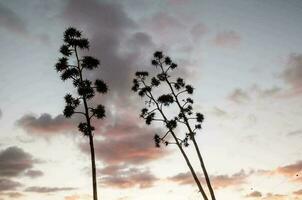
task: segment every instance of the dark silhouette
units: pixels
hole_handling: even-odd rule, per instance
[[[208,197],[203,189],[194,169],[183,148],[188,146],[190,140],[192,140],[200,162],[212,200],[215,200],[215,196],[197,143],[195,139],[196,131],[202,128],[201,126],[204,119],[204,116],[200,113],[194,113],[193,108],[193,99],[187,96],[193,94],[194,88],[190,85],[185,83],[185,82],[182,78],[172,79],[169,73],[178,66],[168,57],[164,56],[162,52],[154,52],[154,58],[152,61],[152,65],[159,71],[157,75],[151,78],[150,84],[148,84],[146,79],[150,74],[147,72],[136,72],[136,77],[133,81],[133,85],[132,90],[142,97],[147,97],[146,107],[141,110],[141,117],[145,119],[146,124],[150,125],[152,121],[159,121],[164,123],[168,131],[162,136],[155,134],[154,139],[156,147],[160,147],[160,144],[165,144],[166,146],[170,144],[176,144],[180,150],[203,197],[203,199],[208,200]],[[185,126],[188,132],[181,138],[175,134],[175,130],[178,124],[181,124]],[[180,112],[175,116],[171,116],[171,113],[167,112],[167,106],[173,106]],[[168,92],[165,94],[160,94],[157,99],[154,95],[159,93],[159,91],[153,91],[162,85],[161,89],[167,88]],[[175,141],[171,143],[168,139],[170,134]],[[195,123],[192,122],[194,119]]]
[[[79,55],[78,50],[89,50],[89,43],[88,39],[82,37],[82,33],[76,29],[70,26],[64,33],[64,44],[61,46],[60,51],[64,56],[60,58],[55,66],[57,71],[61,75],[61,79],[64,81],[70,79],[73,81],[73,85],[77,90],[77,97],[73,97],[71,94],[67,94],[65,97],[66,106],[63,112],[66,118],[70,118],[74,114],[79,114],[85,117],[85,122],[79,123],[78,127],[79,131],[89,138],[91,157],[92,174],[93,196],[93,200],[97,200],[97,185],[96,174],[95,157],[93,139],[93,132],[95,129],[91,123],[91,119],[94,117],[98,119],[101,119],[105,117],[105,109],[103,105],[99,105],[95,107],[93,107],[87,103],[95,96],[95,92],[100,93],[106,93],[108,89],[107,85],[101,80],[95,80],[94,83],[83,76],[83,71],[95,69],[99,67],[99,60],[90,56],[84,56],[80,58]],[[75,64],[70,64],[68,61],[72,56],[75,60]],[[82,101],[83,105],[82,109],[77,109]]]

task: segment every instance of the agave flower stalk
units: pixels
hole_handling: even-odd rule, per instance
[[[86,56],[80,57],[78,50],[89,50],[89,43],[88,39],[82,37],[82,33],[73,27],[69,27],[64,33],[64,44],[61,46],[60,51],[63,55],[58,61],[55,67],[58,73],[60,74],[63,81],[69,80],[73,80],[73,85],[77,90],[77,94],[74,96],[70,94],[66,94],[65,99],[66,105],[63,113],[66,118],[70,118],[75,114],[83,115],[84,121],[78,124],[78,129],[83,135],[88,137],[89,141],[91,157],[92,180],[93,192],[93,200],[98,200],[97,191],[96,167],[93,137],[93,132],[95,129],[92,125],[92,118],[103,119],[105,116],[105,107],[101,104],[94,106],[89,104],[89,101],[98,93],[103,94],[108,92],[108,88],[105,82],[98,79],[93,82],[85,78],[83,72],[93,70],[99,67],[100,63],[98,59],[90,56]],[[69,59],[75,59],[76,63],[71,65]],[[81,102],[82,106],[80,108]]]
[[[183,116],[185,114],[193,115],[192,107],[193,101],[191,98],[187,98],[181,106],[184,111],[179,113],[178,115],[171,118],[169,118],[166,109],[171,105],[177,103],[175,97],[185,92],[191,94],[193,93],[193,87],[184,83],[183,79],[178,78],[175,85],[180,90],[178,94],[174,93],[171,91],[167,93],[159,95],[160,96],[156,97],[155,96],[154,90],[167,80],[169,76],[167,72],[176,68],[177,66],[174,62],[173,64],[169,57],[164,58],[161,52],[155,52],[154,56],[157,60],[153,59],[152,64],[155,66],[160,66],[159,61],[164,61],[169,67],[165,70],[161,70],[157,75],[153,77],[148,79],[151,83],[147,84],[148,72],[136,72],[136,77],[133,81],[133,85],[132,90],[142,97],[147,99],[145,102],[146,106],[141,111],[141,117],[145,120],[146,124],[150,125],[153,121],[157,121],[162,122],[167,130],[167,132],[162,136],[155,134],[154,139],[156,147],[160,147],[160,144],[164,144],[167,145],[172,144],[176,144],[185,160],[186,163],[201,194],[204,200],[209,200],[203,188],[189,159],[183,148],[189,145],[189,140],[192,139],[192,134],[188,133],[184,137],[180,138],[175,131],[178,123],[185,124]],[[191,118],[197,120],[194,131],[201,128],[201,123],[203,120],[203,114],[197,113],[195,118]],[[168,136],[172,136],[173,142],[169,141]],[[182,91],[181,88],[186,88]]]
[[[194,101],[190,98],[184,98],[183,95],[189,94],[189,95],[193,94],[194,88],[190,85],[186,85],[182,78],[177,78],[177,82],[172,82],[169,78],[168,72],[176,67],[172,65],[172,61],[169,57],[165,57],[161,52],[156,52],[154,55],[154,59],[152,62],[153,65],[160,69],[162,75],[163,73],[164,82],[168,85],[174,100],[177,105],[179,109],[179,115],[178,122],[183,123],[187,127],[189,140],[192,140],[193,144],[199,160],[203,173],[205,177],[206,183],[210,193],[212,200],[216,200],[215,194],[211,184],[210,179],[208,174],[198,145],[195,138],[196,132],[197,129],[201,129],[201,124],[204,120],[204,116],[200,113],[195,113],[196,117],[192,117],[193,111],[192,105]],[[195,120],[200,124],[196,124],[194,130],[189,120]],[[180,102],[186,102],[183,104]]]

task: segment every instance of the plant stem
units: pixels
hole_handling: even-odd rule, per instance
[[[205,177],[206,183],[210,193],[211,197],[212,200],[216,200],[215,194],[211,184],[210,179],[207,172],[204,162],[199,149],[197,142],[196,143],[194,132],[193,132],[188,119],[185,112],[184,113],[183,107],[180,103],[178,97],[175,92],[167,76],[165,76],[165,80],[169,87],[172,93],[179,108],[184,118],[185,123],[188,129],[194,145],[196,151],[198,156],[203,173]],[[160,63],[159,61],[162,72],[165,73],[161,61]]]
[[[96,171],[95,156],[93,139],[93,135],[91,129],[91,124],[89,115],[89,111],[87,103],[87,99],[85,95],[83,95],[83,101],[85,112],[85,116],[89,131],[89,139],[91,158],[92,177],[93,193],[93,200],[98,200],[97,193],[97,188]],[[80,62],[77,51],[77,49],[75,46],[75,53],[77,61],[77,67],[79,71],[80,79],[81,82],[83,82],[83,78],[82,71],[80,67]]]
[[[187,156],[180,143],[179,142],[177,137],[176,136],[176,135],[172,129],[169,129],[172,135],[186,162],[187,166],[188,166],[193,177],[202,195],[204,200],[208,200],[208,199],[204,190],[197,176],[195,171],[190,162],[190,161]],[[149,96],[148,96],[155,104],[157,108],[161,114],[163,118],[165,123],[167,124],[168,120],[158,103],[153,96],[151,92],[147,92],[149,93]],[[142,83],[146,86],[145,82],[142,79]]]

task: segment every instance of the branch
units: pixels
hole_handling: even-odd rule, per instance
[[[157,110],[158,110],[158,108],[154,108],[154,109],[146,113],[149,114]]]
[[[161,137],[161,140],[165,140],[163,139],[172,131],[168,130],[170,131],[167,131],[163,137]]]
[[[154,119],[153,117],[152,121],[157,121],[166,122],[162,119]]]
[[[187,91],[188,90],[185,90],[181,91],[174,95],[178,96],[183,93]]]

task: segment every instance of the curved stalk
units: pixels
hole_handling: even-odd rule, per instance
[[[174,139],[176,143],[176,144],[181,152],[181,153],[185,160],[187,165],[188,166],[193,177],[202,195],[204,200],[208,200],[208,197],[207,197],[205,192],[202,186],[190,161],[182,147],[178,140],[177,136],[176,135],[172,129],[169,129],[170,132]],[[166,124],[168,121],[167,117],[166,117],[158,103],[153,96],[151,92],[148,92],[149,95],[148,96],[155,104],[158,110],[161,114]],[[142,82],[146,88],[146,85],[144,81],[142,79]]]
[[[193,132],[188,119],[184,111],[183,110],[183,106],[181,106],[181,105],[178,98],[178,94],[176,94],[172,86],[172,85],[167,76],[165,76],[165,80],[169,87],[181,112],[183,115],[185,124],[188,129],[193,142],[194,147],[197,153],[198,159],[199,159],[202,170],[205,177],[206,183],[210,193],[211,197],[212,200],[216,200],[216,198],[210,180],[202,157],[197,143],[195,139],[194,132]],[[164,70],[161,62],[159,62],[161,69],[163,73],[165,72]]]

